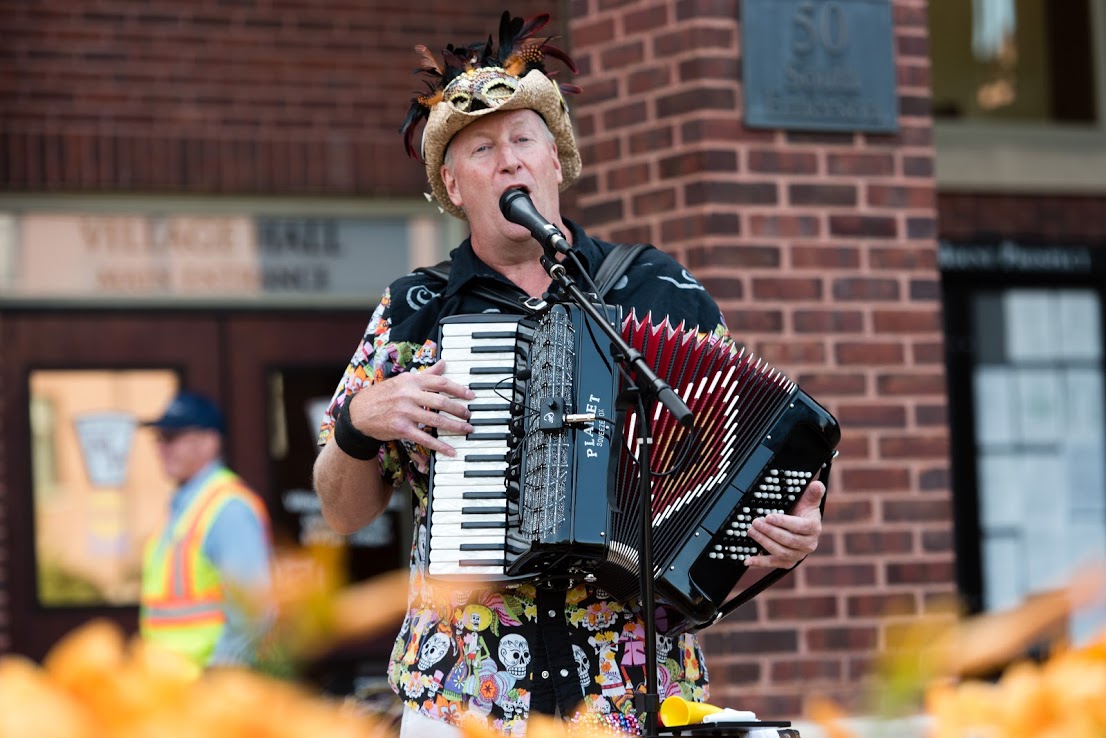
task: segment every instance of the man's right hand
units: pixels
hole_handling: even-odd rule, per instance
[[[446,362],[440,361],[425,370],[398,374],[382,382],[367,386],[347,400],[350,404],[350,418],[357,429],[369,436],[384,441],[403,439],[417,443],[431,450],[453,457],[456,453],[452,446],[433,434],[432,429],[452,434],[465,434],[473,432],[473,426],[467,422],[470,415],[468,408],[461,400],[470,401],[475,395],[472,390],[443,376]]]

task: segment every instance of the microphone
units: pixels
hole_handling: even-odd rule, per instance
[[[523,189],[513,188],[504,192],[500,199],[500,209],[505,218],[509,221],[527,228],[533,236],[547,251],[551,248],[563,254],[567,254],[573,249],[561,231],[538,212],[528,194]]]

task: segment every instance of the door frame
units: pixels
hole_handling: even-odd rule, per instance
[[[47,369],[167,369],[177,372],[182,386],[206,393],[228,410],[225,455],[227,462],[272,506],[266,423],[265,382],[256,377],[257,367],[275,366],[287,357],[286,365],[311,364],[332,366],[335,387],[371,315],[371,306],[354,309],[141,309],[50,307],[0,308],[0,342],[5,357],[0,370],[0,440],[6,452],[0,457],[0,593],[6,594],[6,604],[0,604],[0,652],[10,651],[40,660],[61,636],[90,619],[107,618],[131,634],[137,629],[137,606],[44,607],[38,602],[28,382],[32,371]],[[272,344],[273,328],[287,336],[283,346]]]

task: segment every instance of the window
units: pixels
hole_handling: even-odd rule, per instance
[[[1106,185],[1106,0],[931,0],[928,6],[931,56],[932,102],[935,115],[936,175],[939,189],[1008,192],[1101,193]]]
[[[1090,247],[1026,246],[1007,242],[996,245],[941,244],[947,344],[958,577],[962,595],[972,611],[1002,610],[1070,583],[1079,571],[1106,558],[1106,375],[1104,371],[1102,261]],[[1067,635],[1076,643],[1096,633],[1106,621],[1103,608],[1079,609],[1068,623]]]
[[[33,484],[36,592],[39,604],[48,607],[137,605],[140,586],[142,546],[165,510],[172,485],[161,471],[152,435],[139,431],[140,421],[157,416],[175,392],[179,381],[175,372],[168,370],[33,370],[29,377]]]
[[[1093,123],[1097,119],[1091,13],[1088,0],[1053,1],[1039,0],[931,0],[929,8],[932,57],[934,115],[942,119],[1076,123]]]
[[[1097,293],[1087,289],[1015,288],[980,292],[972,298],[977,362],[972,372],[984,607],[989,610],[1008,608],[1037,593],[1064,585],[1078,567],[1106,558],[1106,437],[1100,316],[1102,308]]]

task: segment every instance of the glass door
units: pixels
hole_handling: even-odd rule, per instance
[[[216,345],[216,322],[170,313],[142,316],[114,313],[8,312],[0,323],[0,343],[4,348],[3,375],[4,480],[7,535],[3,540],[12,650],[39,659],[60,636],[92,617],[109,617],[128,629],[135,627],[142,546],[164,510],[172,487],[162,474],[149,434],[138,427],[141,421],[156,416],[179,386],[186,385],[219,397],[217,367],[204,347]]]

